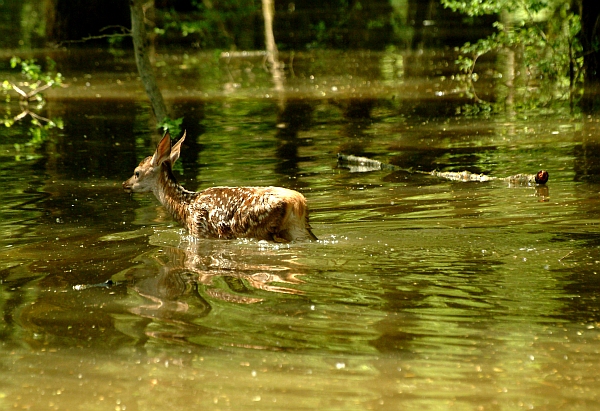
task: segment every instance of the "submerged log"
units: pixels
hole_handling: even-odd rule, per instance
[[[349,155],[338,154],[338,162],[342,167],[347,168],[352,172],[364,172],[385,170],[392,171],[403,171],[413,173],[425,174],[454,181],[475,182],[484,182],[496,180],[509,182],[511,184],[521,185],[538,184],[543,185],[548,181],[549,175],[546,170],[541,170],[534,174],[518,174],[505,177],[495,177],[482,174],[472,173],[468,171],[456,172],[441,172],[436,170],[429,172],[406,169],[364,157]]]
[[[342,165],[342,167],[350,169],[350,172],[364,172],[385,170],[392,171],[397,170],[401,170],[400,168],[390,164],[384,163],[364,157],[349,155],[338,154],[338,163]]]

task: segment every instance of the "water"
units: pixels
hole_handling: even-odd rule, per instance
[[[184,115],[188,133],[178,173],[186,188],[199,189],[213,185],[279,185],[299,190],[307,197],[318,242],[283,245],[244,240],[210,241],[189,239],[150,195],[126,195],[120,187],[140,159],[153,152],[158,136],[151,133],[149,110],[129,59],[118,57],[119,69],[105,70],[106,56],[92,55],[101,68],[74,66],[64,71],[70,88],[52,92],[40,115],[62,118],[65,127],[32,144],[26,121],[0,131],[0,305],[1,309],[0,404],[7,409],[161,410],[165,409],[490,410],[538,409],[593,410],[599,402],[600,320],[598,301],[600,254],[597,159],[599,117],[557,115],[473,120],[452,114],[463,101],[451,93],[456,84],[442,79],[443,55],[392,63],[388,54],[341,54],[297,56],[283,95],[275,92],[259,57],[201,64],[201,57],[162,56],[163,89],[177,115]],[[499,177],[548,169],[551,178],[545,187],[509,186],[507,182],[463,183],[405,171],[356,173],[336,165],[337,152],[367,156],[411,170],[467,170]]]

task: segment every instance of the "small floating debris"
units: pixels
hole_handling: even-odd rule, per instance
[[[221,52],[220,57],[223,58],[236,58],[257,57],[263,57],[267,55],[267,51],[261,50],[256,51],[252,50],[253,51],[231,51]]]
[[[101,283],[95,284],[80,284],[73,286],[73,289],[77,291],[83,290],[91,288],[97,288],[99,287],[104,288],[108,288],[114,285],[116,285],[117,284],[110,279],[106,281]]]
[[[495,177],[482,174],[472,173],[468,171],[456,172],[441,172],[436,170],[429,172],[406,169],[364,157],[349,155],[338,154],[338,162],[342,167],[347,168],[352,172],[365,172],[386,170],[391,171],[404,171],[410,173],[428,174],[429,175],[454,181],[475,182],[484,182],[497,180],[519,185],[536,184],[544,185],[549,178],[549,173],[545,170],[541,170],[534,174],[518,174],[506,177]]]

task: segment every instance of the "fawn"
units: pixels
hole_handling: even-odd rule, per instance
[[[178,184],[173,174],[172,167],[179,157],[182,144],[185,138],[185,133],[175,145],[171,146],[171,138],[168,131],[158,145],[154,154],[144,159],[136,168],[133,176],[123,183],[123,187],[126,192],[147,192],[152,191],[169,213],[195,237],[224,239],[249,238],[279,242],[287,242],[295,240],[316,240],[308,221],[308,211],[305,197],[296,191],[279,187],[212,187],[199,192],[189,191]]]

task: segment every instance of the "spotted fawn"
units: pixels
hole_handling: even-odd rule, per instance
[[[173,174],[172,167],[180,156],[181,147],[186,134],[172,147],[170,136],[167,132],[158,145],[154,154],[144,159],[136,168],[132,177],[123,183],[123,187],[126,192],[142,193],[152,191],[169,213],[195,237],[220,239],[251,238],[279,242],[287,242],[297,240],[316,240],[308,221],[308,211],[305,197],[297,191],[279,187],[213,187],[199,192],[189,191],[178,184]]]

